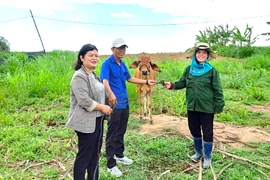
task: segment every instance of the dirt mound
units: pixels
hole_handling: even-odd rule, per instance
[[[238,148],[243,147],[244,145],[253,146],[248,144],[251,142],[270,142],[270,135],[266,131],[259,127],[252,127],[233,125],[218,122],[214,121],[214,142],[217,143],[226,144],[233,147]],[[170,134],[170,133],[174,134],[185,135],[191,137],[188,127],[187,118],[183,117],[179,117],[166,115],[153,115],[153,119],[154,123],[153,125],[149,124],[147,120],[145,124],[142,125],[139,134],[147,134],[153,136],[157,136],[162,135],[167,133]]]

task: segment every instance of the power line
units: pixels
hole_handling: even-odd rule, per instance
[[[209,21],[195,22],[177,23],[159,24],[119,24],[101,23],[84,22],[78,21],[74,21],[59,19],[42,17],[38,16],[34,17],[47,20],[60,22],[67,23],[84,24],[88,25],[101,26],[131,26],[144,27],[149,26],[147,27],[154,26],[173,26],[186,25],[203,24],[213,23],[219,21]],[[266,15],[264,15],[247,17],[230,19],[228,21],[240,20],[249,19],[260,18],[270,16],[270,14]],[[29,16],[28,17],[24,17],[10,20],[2,21],[0,21],[0,23],[10,22],[11,21],[15,21],[27,18],[31,18]],[[222,21],[224,21],[223,19]]]
[[[84,24],[100,26],[175,26],[179,25],[194,24],[198,24],[211,23],[215,21],[194,22],[186,23],[176,23],[160,24],[116,24],[100,23],[95,23],[85,22],[75,21],[63,20],[50,18],[42,17],[36,17],[38,18],[54,21],[70,23]]]
[[[73,21],[57,19],[42,17],[36,17],[39,18],[54,21],[69,23],[85,24],[89,25],[102,26],[138,26],[136,27],[143,26],[175,26],[184,25],[201,24],[205,24],[217,22],[218,21],[211,21],[195,22],[177,23],[159,24],[117,24],[99,23],[83,22],[77,21]],[[228,21],[237,20],[249,19],[260,18],[268,16],[270,16],[270,14],[266,15],[254,16],[250,17],[236,18],[228,20]]]
[[[14,21],[23,20],[21,19],[31,18],[31,16],[26,16],[28,17],[23,17],[15,19],[7,20],[4,21],[0,21],[0,23],[4,23]]]
[[[146,24],[117,24],[97,23],[84,22],[76,21],[63,20],[59,19],[48,18],[42,17],[36,17],[38,18],[48,20],[61,22],[70,23],[85,24],[89,25],[102,26],[170,26],[179,25],[175,23],[167,24],[150,24],[152,25]]]

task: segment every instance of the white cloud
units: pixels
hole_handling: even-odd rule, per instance
[[[173,16],[182,16],[186,17],[193,16],[206,17],[210,17],[217,20],[219,19],[228,20],[238,18],[257,16],[264,15],[269,15],[269,11],[268,4],[269,0],[248,0],[250,1],[244,0],[190,0],[188,1],[170,0],[163,1],[159,0],[117,0],[111,1],[113,0],[73,0],[74,3],[81,3],[79,2],[88,3],[92,3],[99,2],[97,3],[116,4],[135,4],[140,6],[144,8],[150,8],[153,12],[158,13],[164,13],[169,14]]]
[[[230,28],[237,26],[241,31],[245,30],[247,24],[253,27],[253,36],[266,32],[270,32],[270,25],[266,24],[270,16],[268,5],[268,0],[252,0],[248,1],[244,0],[191,0],[187,1],[171,0],[162,1],[156,0],[64,0],[49,0],[45,1],[37,0],[0,0],[0,6],[12,7],[27,10],[31,9],[36,16],[47,16],[51,15],[56,11],[66,11],[73,10],[74,4],[79,3],[89,3],[126,4],[136,5],[149,9],[155,13],[162,13],[172,15],[171,23],[179,24],[179,28],[177,27],[170,33],[157,37],[144,33],[140,35],[126,34],[124,39],[128,42],[130,47],[127,52],[130,53],[137,53],[146,52],[150,53],[163,52],[177,52],[184,51],[189,47],[193,46],[195,36],[200,30],[204,30],[209,27],[228,24]],[[101,34],[101,32],[95,32],[89,28],[78,28],[75,26],[70,29],[63,29],[59,30],[38,25],[41,31],[41,35],[44,41],[45,48],[48,47],[47,51],[55,49],[71,50],[78,51],[81,45],[90,41],[94,43],[98,48],[100,54],[111,54],[110,47],[112,39],[112,33]],[[28,25],[23,24],[23,28],[18,34],[18,26],[14,25],[10,25],[8,29],[1,27],[1,31],[6,32],[5,37],[10,42],[12,50],[37,51],[42,49],[37,33],[33,27],[31,19],[27,19]],[[127,11],[119,13],[111,13],[111,16],[125,18],[134,18],[134,16]],[[265,41],[266,36],[260,36],[260,39],[254,45],[269,45],[270,41]],[[119,34],[113,32],[113,36],[123,36],[119,30]]]
[[[120,13],[111,13],[110,15],[113,17],[127,18],[134,18],[134,16],[133,15],[126,12],[122,12]]]

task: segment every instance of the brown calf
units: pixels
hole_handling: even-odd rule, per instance
[[[151,62],[150,57],[145,55],[140,57],[138,61],[134,61],[130,66],[130,68],[136,68],[135,70],[134,77],[145,80],[156,80],[156,71],[160,72],[161,71],[157,65]],[[143,113],[144,117],[148,114],[150,124],[153,124],[152,115],[152,98],[154,90],[153,91],[153,86],[152,86],[148,84],[137,84],[137,91],[139,99],[139,104],[140,108],[139,115],[140,119],[143,119],[142,115]]]

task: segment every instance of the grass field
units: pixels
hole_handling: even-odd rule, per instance
[[[69,179],[72,175],[72,167],[77,148],[77,138],[74,132],[65,126],[69,108],[69,83],[74,72],[72,66],[76,58],[76,52],[54,51],[31,60],[23,53],[9,55],[0,66],[0,165],[0,179]],[[270,134],[270,114],[268,110],[270,99],[270,65],[269,56],[261,55],[255,55],[244,59],[221,58],[223,59],[210,61],[220,71],[226,104],[224,112],[216,116],[216,121],[236,125],[241,125],[249,127],[260,127]],[[188,137],[173,133],[169,136],[156,136],[142,135],[137,133],[143,123],[148,123],[132,116],[129,121],[127,133],[125,137],[126,149],[125,154],[136,161],[130,166],[118,165],[125,175],[117,179],[134,180],[148,180],[165,179],[188,180],[199,179],[198,164],[191,161],[189,155],[194,154],[193,143]],[[240,149],[227,146],[225,152],[219,151],[220,147],[217,143],[213,155],[213,169],[218,179],[236,180],[243,179],[269,179],[270,175],[270,140],[258,143],[252,142]],[[164,114],[186,117],[185,100],[185,90],[171,91],[160,89],[160,86],[155,86],[157,91],[154,97],[153,114]],[[191,62],[185,59],[173,60],[159,59],[158,64],[162,71],[157,76],[158,80],[174,81],[179,79],[184,69]],[[138,103],[135,85],[127,83],[132,115],[138,113]],[[100,179],[112,179],[106,171],[106,161],[104,147],[100,164]],[[213,179],[213,174],[210,169],[203,171],[203,179]],[[128,66],[136,57],[127,56],[124,60]],[[102,57],[95,71],[99,75],[99,69],[104,57]],[[262,111],[254,111],[251,106],[262,107]],[[171,131],[164,126],[164,133]],[[132,75],[134,70],[130,69]]]

